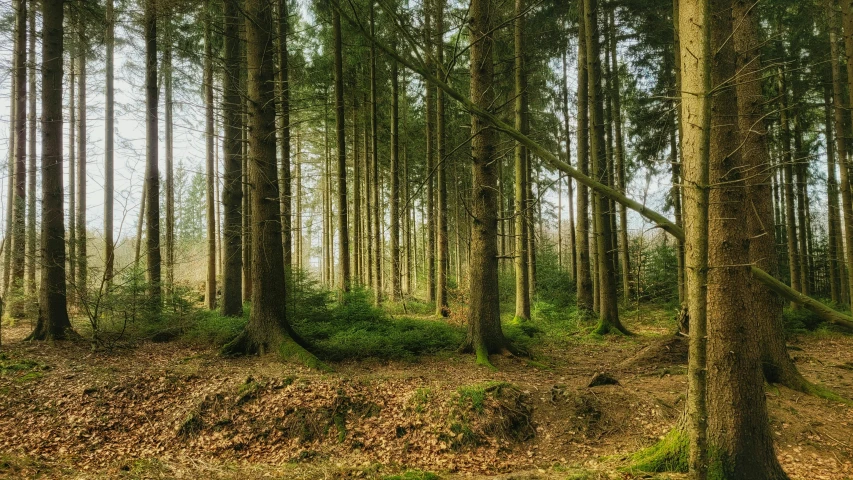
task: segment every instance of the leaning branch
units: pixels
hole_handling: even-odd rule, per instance
[[[478,106],[432,73],[424,66],[405,58],[373,35],[362,25],[340,8],[342,17],[362,32],[362,34],[390,57],[426,79],[462,105],[465,110],[486,120],[497,130],[503,132],[526,147],[554,168],[565,173],[597,193],[609,197],[622,205],[635,211],[653,222],[660,228],[680,240],[684,241],[684,233],[682,229],[663,215],[628,197],[619,191],[600,183],[563,161],[527,136],[523,134],[491,112]],[[781,296],[793,302],[803,305],[824,320],[853,332],[853,317],[834,310],[822,303],[793,289],[757,267],[751,266],[751,272],[753,277]]]

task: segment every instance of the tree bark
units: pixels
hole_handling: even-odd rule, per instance
[[[206,132],[206,189],[207,251],[207,271],[205,305],[207,309],[212,310],[216,308],[216,260],[217,256],[216,247],[216,220],[214,188],[215,175],[214,152],[215,147],[214,136],[213,54],[212,41],[212,19],[211,2],[207,0],[205,4],[204,21],[204,88]]]
[[[281,160],[280,173],[281,209],[283,260],[285,269],[289,275],[293,267],[292,198],[291,158],[290,93],[288,40],[289,30],[289,14],[286,0],[277,0],[278,20],[277,24],[279,73],[279,102],[281,115],[280,139],[279,144]]]
[[[578,308],[587,312],[592,311],[594,303],[593,296],[593,283],[591,275],[590,257],[589,190],[587,186],[581,183],[577,189],[577,241],[576,245],[577,253],[577,272],[576,283]],[[578,170],[584,175],[589,175],[589,110],[588,106],[589,96],[589,90],[585,26],[584,1],[578,2],[579,13],[578,17],[580,33],[578,41],[577,110],[577,154]]]
[[[15,108],[14,131],[16,138],[14,142],[14,177],[9,179],[10,182],[14,181],[13,209],[12,246],[12,291],[15,296],[22,295],[24,284],[26,241],[26,201],[27,163],[26,152],[28,144],[27,139],[27,8],[25,0],[16,0],[15,13],[15,45],[14,64],[15,86]],[[23,306],[19,301],[15,301],[10,313],[15,316],[22,316],[24,312]]]
[[[171,15],[172,11],[170,6],[165,7],[165,30],[163,52],[163,72],[165,96],[165,117],[164,121],[165,133],[165,197],[164,202],[166,211],[165,220],[165,286],[167,295],[172,296],[174,283],[175,220],[174,205],[175,201],[174,186],[174,164],[173,93],[172,70],[172,51],[173,47]]]
[[[146,76],[145,80],[146,98],[146,178],[145,193],[147,206],[146,217],[146,247],[148,291],[152,309],[159,309],[161,300],[161,264],[160,229],[158,147],[158,107],[159,93],[157,71],[157,0],[146,0],[144,15],[146,54]]]
[[[589,86],[590,120],[593,130],[590,136],[593,171],[593,176],[606,185],[607,173],[604,127],[604,111],[599,38],[598,29],[598,0],[584,0],[585,27]],[[598,236],[596,240],[598,256],[598,274],[600,293],[599,324],[595,331],[600,334],[605,334],[614,330],[627,335],[627,330],[620,322],[618,311],[615,273],[613,268],[615,253],[612,237],[610,218],[612,214],[608,198],[603,195],[596,195],[594,212],[599,228]]]
[[[446,150],[446,117],[445,112],[446,102],[444,93],[441,89],[436,87],[436,158],[438,163],[436,167],[436,191],[437,195],[436,216],[437,271],[436,276],[436,314],[440,316],[447,316],[449,312],[447,282],[449,265],[447,181],[447,165],[449,161]],[[435,0],[435,30],[434,34],[437,65],[437,73],[442,76],[444,68],[444,16],[445,0]]]
[[[65,267],[65,232],[63,206],[62,160],[63,156],[62,139],[63,117],[62,113],[63,33],[64,8],[62,0],[42,0],[42,90],[42,167],[41,285],[39,299],[39,313],[35,329],[28,338],[34,340],[50,340],[67,338],[72,332],[67,310]]]
[[[708,441],[715,478],[735,479],[787,479],[776,457],[770,432],[761,367],[760,337],[754,329],[744,328],[744,319],[751,319],[751,305],[755,300],[743,294],[743,287],[751,284],[750,272],[749,229],[743,218],[748,208],[745,179],[750,173],[741,153],[737,125],[730,120],[738,117],[738,103],[731,100],[737,93],[731,86],[721,87],[737,74],[735,51],[731,39],[733,33],[732,0],[711,0],[711,51],[715,52],[711,72],[711,84],[720,88],[712,100],[710,159],[710,181],[709,212],[708,337],[707,351],[708,369]]]
[[[36,278],[37,260],[36,207],[36,171],[37,167],[36,144],[36,128],[37,116],[36,103],[37,99],[36,62],[36,5],[32,4],[28,11],[29,75],[28,103],[29,107],[28,128],[28,141],[29,145],[27,189],[27,240],[26,251],[27,263],[26,267],[27,276],[25,292],[32,297],[37,294]]]
[[[247,91],[250,126],[250,155],[248,180],[254,192],[251,199],[252,270],[253,279],[252,307],[246,330],[223,348],[223,353],[230,354],[275,352],[284,359],[298,360],[311,366],[318,366],[317,360],[304,349],[304,343],[290,327],[282,300],[285,294],[285,276],[281,243],[280,206],[277,173],[275,128],[275,98],[272,33],[274,29],[271,3],[264,0],[248,0],[245,7],[248,76]]]
[[[77,151],[77,169],[76,176],[77,184],[76,191],[77,197],[75,218],[76,222],[76,263],[77,267],[76,284],[76,294],[85,302],[88,285],[87,270],[88,270],[87,253],[86,213],[87,173],[87,68],[88,43],[83,10],[84,0],[78,0],[77,6],[80,11],[77,16],[78,61],[79,69],[78,80]]]
[[[435,180],[434,173],[436,167],[435,138],[435,110],[434,85],[426,80],[425,104],[426,148],[426,221],[427,236],[426,251],[427,283],[427,302],[434,302],[436,298],[436,232]],[[433,62],[433,39],[434,33],[432,27],[432,2],[437,0],[425,0],[423,8],[425,30],[426,68],[435,75],[435,66]]]
[[[787,247],[791,287],[798,292],[802,292],[800,268],[800,256],[797,243],[797,230],[795,213],[794,180],[794,174],[791,144],[791,134],[788,116],[787,89],[784,74],[780,69],[778,76],[779,95],[781,104],[780,111],[780,119],[782,143],[783,181],[785,204],[785,214]]]
[[[850,162],[846,155],[841,155],[839,150],[840,183],[842,202],[844,239],[845,248],[845,262],[848,274],[848,301],[853,305],[853,265],[853,195],[849,178]],[[843,35],[845,47],[844,54],[847,61],[848,95],[853,93],[853,44],[853,6],[851,0],[841,0],[844,29]],[[841,106],[843,97],[836,94],[836,105]],[[848,107],[853,105],[853,98],[848,98]],[[839,107],[837,115],[843,115]],[[844,135],[837,135],[838,139],[843,139]],[[837,57],[833,57],[833,61],[837,63]],[[838,82],[833,82],[840,84],[840,75]]]
[[[496,133],[480,115],[472,115],[472,191],[471,220],[472,224],[470,278],[470,301],[468,311],[468,333],[461,350],[475,353],[479,364],[489,365],[489,354],[500,353],[507,349],[508,343],[501,330],[498,290],[497,227],[497,179],[495,173],[496,148],[497,142]],[[471,0],[469,11],[471,94],[472,103],[487,111],[493,109],[494,92],[492,85],[494,68],[493,59],[493,6],[489,0]]]
[[[338,221],[339,264],[339,288],[341,292],[348,292],[350,288],[350,259],[348,221],[346,150],[345,110],[343,77],[342,42],[342,36],[339,10],[335,8],[333,12],[335,75],[336,138],[337,142]]]
[[[377,86],[376,59],[375,45],[371,44],[370,74],[371,104],[371,149],[370,161],[371,183],[370,187],[371,207],[370,219],[372,219],[371,229],[372,233],[372,262],[374,297],[375,304],[379,305],[382,301],[382,233],[380,229],[380,190],[378,150],[379,139],[378,134],[378,118],[377,105],[378,101]],[[370,12],[370,31],[375,33],[374,5],[371,1]]]
[[[223,146],[224,164],[222,196],[223,216],[223,277],[221,313],[226,316],[242,316],[242,192],[241,101],[239,89],[240,65],[240,43],[239,32],[240,0],[225,0],[223,13],[224,19],[224,49],[222,110],[223,114]]]
[[[115,31],[115,21],[114,0],[106,0],[106,53],[105,132],[105,152],[104,215],[105,245],[105,266],[104,277],[108,286],[112,285],[115,257],[114,224],[114,145],[115,130],[114,65]]]
[[[515,251],[514,255],[515,273],[515,320],[526,321],[530,319],[531,304],[530,289],[528,245],[529,225],[528,221],[529,209],[532,205],[527,202],[528,188],[527,182],[529,166],[526,148],[520,143],[516,141],[514,155],[514,167],[515,181],[514,185],[515,223]],[[515,128],[526,135],[526,120],[527,108],[524,103],[526,86],[526,71],[524,49],[524,13],[525,7],[524,0],[515,0],[514,45],[514,106]]]
[[[391,61],[391,124],[390,187],[390,242],[391,264],[391,300],[397,302],[402,298],[402,286],[400,252],[400,177],[399,140],[399,94],[398,67],[396,61]]]

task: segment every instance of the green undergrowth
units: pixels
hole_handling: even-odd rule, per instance
[[[37,361],[29,359],[13,359],[8,357],[4,354],[0,352],[0,376],[7,377],[12,379],[17,382],[22,383],[34,380],[41,378],[44,374],[43,372],[49,369],[49,367]]]
[[[625,469],[629,471],[654,472],[688,472],[689,440],[685,432],[677,428],[673,428],[665,437],[655,444],[634,454],[630,458],[630,465]]]

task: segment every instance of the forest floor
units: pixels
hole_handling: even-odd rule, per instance
[[[422,357],[414,361],[366,361],[333,363],[333,373],[323,373],[264,357],[223,359],[213,350],[176,343],[141,342],[133,347],[94,351],[85,341],[44,344],[22,341],[31,328],[26,322],[4,329],[0,360],[0,478],[285,478],[300,479],[339,478],[416,479],[460,478],[545,479],[685,478],[678,474],[650,474],[630,471],[631,454],[651,445],[664,436],[682,412],[686,387],[686,341],[671,335],[671,328],[659,319],[672,312],[654,311],[623,319],[637,336],[596,338],[578,334],[536,345],[533,358],[494,357],[495,370],[475,366],[473,357],[448,353]],[[795,479],[853,479],[853,407],[768,385],[767,398],[778,455],[786,471]],[[853,337],[827,332],[798,335],[790,340],[793,357],[804,375],[847,398],[853,398]],[[588,387],[594,374],[605,372],[618,383]]]

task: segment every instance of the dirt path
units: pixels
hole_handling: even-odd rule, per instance
[[[379,478],[413,469],[435,472],[443,478],[651,478],[647,475],[621,471],[629,454],[652,444],[669,430],[682,408],[686,384],[684,343],[652,334],[660,332],[650,328],[635,338],[571,339],[539,351],[534,361],[517,358],[495,358],[497,371],[475,367],[471,358],[449,355],[426,358],[417,363],[358,362],[335,365],[335,373],[323,374],[261,358],[221,359],[214,352],[177,344],[144,343],[135,348],[94,353],[86,344],[31,344],[20,341],[29,329],[24,326],[4,330],[0,378],[0,477],[18,478]],[[853,407],[769,386],[767,396],[780,459],[793,479],[853,479]],[[853,337],[811,336],[795,339],[793,355],[804,374],[848,398],[853,398]],[[618,385],[587,386],[596,372],[609,372]]]

